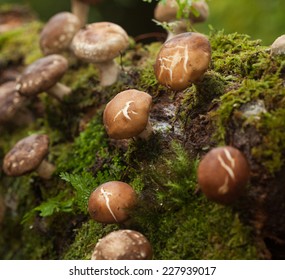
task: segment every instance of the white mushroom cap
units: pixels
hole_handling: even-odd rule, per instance
[[[116,24],[109,22],[100,22],[87,25],[80,30],[78,32],[74,37],[72,43],[72,48],[75,55],[79,58],[88,62],[95,63],[102,63],[106,61],[112,60],[116,57],[129,46],[129,38],[127,34],[123,28]]]
[[[40,47],[43,53],[46,55],[59,53],[63,51],[68,50],[72,40],[77,31],[80,29],[80,21],[76,16],[71,13],[67,12],[61,12],[51,17],[44,27],[40,35]]]
[[[168,87],[174,90],[183,90],[188,87],[191,83],[199,81],[208,68],[211,58],[211,47],[208,39],[204,35],[193,32],[188,32],[177,35],[165,42],[157,56],[155,67],[155,74],[159,83]]]
[[[143,132],[147,126],[149,122],[149,114],[152,104],[152,97],[148,94],[144,92],[133,89],[131,89],[119,93],[106,105],[103,116],[103,121],[107,132],[110,137],[116,139],[126,139],[137,136]]]
[[[51,88],[56,85],[56,84],[62,77],[68,68],[68,62],[64,57],[60,55],[54,54],[55,55],[50,55],[39,59],[27,67],[17,81],[17,85],[16,88],[20,94],[26,96],[30,96],[35,95],[42,92],[47,91]]]
[[[94,251],[91,258],[93,260],[148,260],[152,258],[152,249],[150,244],[146,237],[140,233],[136,231],[132,230],[119,230],[110,233],[103,238],[99,240],[95,247]]]

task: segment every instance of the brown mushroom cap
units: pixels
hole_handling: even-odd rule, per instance
[[[43,53],[46,55],[58,53],[68,49],[75,34],[80,28],[80,21],[76,16],[71,13],[67,12],[61,12],[51,17],[44,27],[40,35],[40,47]]]
[[[41,163],[48,152],[49,139],[48,135],[42,134],[34,134],[27,137],[17,142],[15,146],[5,155],[3,162],[3,169],[5,173],[9,176],[20,176],[32,171],[36,169]]]
[[[54,54],[39,59],[27,67],[17,81],[17,85],[16,88],[20,94],[26,96],[30,96],[35,95],[44,91],[46,91],[53,87],[62,77],[68,68],[68,63],[66,59],[60,55]]]
[[[103,238],[99,240],[95,247],[94,251],[92,255],[92,260],[148,260],[152,258],[152,248],[149,242],[144,235],[136,231],[132,230],[119,230],[110,233]]]
[[[144,92],[133,89],[131,89],[119,93],[106,105],[103,116],[103,121],[107,132],[110,137],[116,139],[125,139],[137,136],[145,129],[148,123],[149,115],[152,103],[152,97],[148,94]]]
[[[157,79],[160,84],[167,86],[174,90],[182,90],[188,87],[193,82],[197,82],[203,75],[206,71],[208,69],[211,57],[211,47],[208,39],[204,35],[193,32],[187,32],[175,36],[164,43],[160,51],[157,56],[155,67],[155,74]]]
[[[223,204],[229,204],[235,201],[244,191],[250,175],[250,170],[248,162],[241,152],[237,149],[229,146],[213,148],[211,151],[207,153],[200,163],[198,169],[198,182],[201,189],[208,199]]]
[[[14,81],[10,81],[12,82],[7,82],[0,86],[0,124],[4,123],[11,120],[23,105],[26,99],[22,96],[16,91],[16,82]]]
[[[89,24],[82,28],[74,37],[72,43],[72,48],[75,55],[79,58],[86,61],[93,63],[102,63],[109,60],[112,60],[128,47],[129,43],[129,38],[127,34],[122,27],[116,24],[109,22],[96,22],[98,23]]]
[[[88,210],[91,217],[95,220],[102,223],[120,223],[125,221],[129,218],[128,211],[135,205],[136,201],[136,194],[131,186],[123,182],[117,181],[111,181],[101,185],[92,192],[89,199],[88,206]]]
[[[155,8],[154,13],[154,18],[159,21],[162,22],[169,22],[177,20],[178,5],[176,0],[166,0],[166,2],[165,3],[161,2],[158,3]],[[205,20],[208,18],[209,14],[209,9],[207,4],[204,0],[200,0],[202,1],[193,2],[191,6],[200,14],[196,17],[190,9],[189,16],[189,17],[193,23],[206,21]]]

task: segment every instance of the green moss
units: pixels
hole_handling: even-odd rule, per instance
[[[86,260],[90,259],[95,246],[99,239],[111,232],[118,229],[118,225],[111,225],[103,226],[103,225],[90,220],[90,221],[83,223],[80,229],[76,230],[76,237],[72,245],[64,252],[63,259],[72,260],[80,260],[84,259]]]
[[[38,35],[42,26],[42,24],[38,22],[32,22],[24,25],[14,30],[0,34],[0,63],[1,67],[4,67],[11,63],[16,64],[23,61],[23,64],[27,65],[34,61],[42,56],[39,47],[39,39]]]

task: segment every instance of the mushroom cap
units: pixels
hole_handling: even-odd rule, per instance
[[[36,169],[40,164],[48,152],[49,139],[48,135],[42,134],[34,134],[27,137],[17,142],[13,148],[5,155],[3,162],[3,169],[5,173],[9,176],[20,176],[32,171]]]
[[[125,221],[129,218],[128,211],[135,205],[136,201],[136,194],[132,187],[126,183],[118,181],[111,181],[101,185],[92,192],[89,199],[88,206],[88,210],[91,217],[95,220],[102,223],[120,223]]]
[[[0,124],[4,123],[12,119],[17,112],[23,105],[25,101],[25,97],[22,96],[17,92],[16,87],[16,83],[15,81],[11,81],[5,83],[0,86]]]
[[[271,55],[284,55],[285,53],[285,35],[282,35],[278,37],[272,44],[270,50],[271,48]]]
[[[67,12],[61,12],[51,17],[44,27],[40,35],[40,41],[39,41],[42,52],[46,55],[58,53],[68,49],[75,34],[80,28],[80,22],[78,18],[74,14]]]
[[[178,8],[178,6],[176,0],[168,0],[164,3],[160,2],[156,5],[154,12],[154,18],[159,21],[162,22],[168,22],[176,20],[176,16]]]
[[[68,68],[68,63],[66,59],[62,56],[57,54],[53,54],[39,59],[27,67],[17,81],[16,88],[21,95],[27,96],[31,96],[48,90],[56,84],[62,77]]]
[[[127,34],[123,28],[116,24],[109,22],[96,22],[98,23],[89,24],[84,27],[77,32],[73,39],[72,44],[72,48],[75,55],[79,58],[88,62],[95,63],[101,63],[110,60],[114,59],[116,57],[129,46],[129,38]]]
[[[178,5],[176,0],[166,0],[166,2],[165,3],[159,2],[156,6],[154,12],[154,18],[159,21],[162,22],[169,22],[177,20],[177,17]],[[195,16],[193,12],[190,9],[189,16],[190,20],[194,23],[201,22],[205,21],[208,18],[209,14],[209,8],[207,3],[203,0],[200,1],[194,2],[193,2],[191,6],[197,11],[199,12],[199,16]]]
[[[250,175],[250,169],[247,160],[239,150],[230,146],[213,148],[211,151],[207,153],[200,163],[198,169],[198,182],[201,189],[208,199],[223,204],[229,204],[235,201],[244,191]]]
[[[144,92],[133,89],[131,89],[119,93],[106,105],[103,116],[103,120],[107,133],[111,138],[118,139],[126,139],[137,136],[145,129],[148,123],[149,117],[149,113],[151,108],[152,102],[152,97],[148,94]]]
[[[155,66],[155,74],[159,83],[168,87],[174,90],[183,90],[188,87],[191,83],[196,82],[201,78],[208,68],[211,58],[211,47],[208,39],[203,34],[192,32],[185,32],[187,33],[182,33],[168,40],[164,43],[157,56]]]
[[[144,235],[136,231],[132,230],[118,230],[110,233],[103,238],[99,240],[94,249],[91,259],[94,260],[148,260],[152,258],[152,248],[149,242]]]

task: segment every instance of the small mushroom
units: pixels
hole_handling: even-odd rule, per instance
[[[45,25],[40,35],[40,47],[44,55],[55,54],[60,53],[69,49],[72,40],[77,31],[80,29],[80,21],[76,16],[71,13],[67,12],[62,12],[52,16],[49,20]]]
[[[99,68],[100,74],[100,84],[103,86],[109,86],[116,82],[119,72],[119,67],[114,59],[122,53],[129,45],[129,38],[126,32],[119,25],[109,22],[100,22],[87,25],[78,32],[74,37],[72,43],[72,48],[75,55],[78,58],[88,62],[93,63]]]
[[[79,18],[81,27],[85,25],[87,21],[89,10],[89,5],[92,4],[94,5],[102,1],[100,0],[71,0],[71,10],[73,14]]]
[[[177,19],[178,5],[176,0],[167,0],[164,2],[159,2],[156,7],[154,11],[154,18],[159,21],[168,23],[172,29],[172,31],[168,31],[168,35],[167,40],[173,38],[174,36],[187,31],[187,23],[186,19]],[[192,5],[190,6],[189,17],[190,23],[195,23],[204,22],[208,18],[209,14],[209,9],[208,4],[203,0],[199,0],[201,1],[192,2]]]
[[[13,148],[5,155],[3,162],[3,171],[9,176],[21,176],[33,171],[37,172],[39,176],[45,179],[49,179],[54,171],[55,167],[44,159],[48,153],[49,138],[48,135],[42,134],[33,134],[17,142]]]
[[[159,83],[168,87],[174,90],[185,90],[191,83],[199,82],[208,68],[211,58],[211,47],[208,39],[203,34],[192,32],[188,32],[177,35],[164,43],[157,56],[155,66],[155,74]]]
[[[144,139],[148,139],[151,134],[153,130],[149,121],[149,115],[152,104],[152,97],[147,93],[133,89],[129,89],[119,93],[106,105],[103,115],[103,119],[104,125],[108,135],[112,138],[117,139],[126,139],[134,137],[138,137]]]
[[[45,91],[50,95],[62,101],[64,97],[71,94],[71,89],[64,85],[58,82],[66,72],[68,68],[68,63],[66,59],[62,56],[57,54],[53,54],[39,59],[27,67],[22,74],[17,80],[16,88],[19,93],[24,96],[33,96]]]
[[[129,210],[135,205],[136,201],[136,194],[132,187],[126,183],[118,181],[111,181],[101,185],[92,192],[89,199],[88,206],[88,210],[91,218],[98,222],[105,223],[121,223],[126,221],[129,217]]]
[[[283,36],[278,37],[273,43],[271,46],[270,51],[271,49],[271,55],[273,56],[284,55],[285,53],[285,35],[281,35]]]
[[[244,191],[250,175],[250,169],[247,160],[239,150],[230,146],[213,148],[211,151],[207,153],[200,163],[198,169],[198,183],[202,191],[208,199],[221,204],[230,204],[240,197],[240,196]]]
[[[13,120],[14,116],[18,113],[25,104],[26,102],[26,98],[22,96],[17,92],[16,87],[16,82],[14,81],[9,81],[11,82],[7,82],[0,86],[0,124],[4,124],[12,120]]]
[[[152,259],[152,249],[151,245],[147,239],[144,235],[136,231],[132,230],[118,230],[110,233],[103,238],[99,240],[94,249],[92,255],[91,260],[148,260]]]

